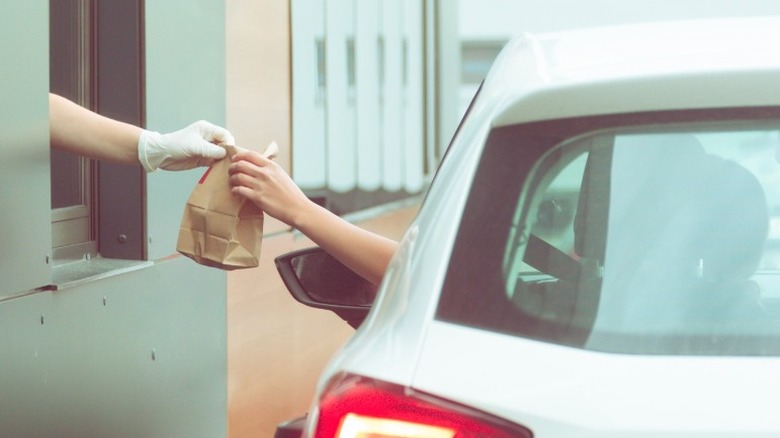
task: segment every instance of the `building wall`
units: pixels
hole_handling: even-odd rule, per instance
[[[24,437],[85,437],[120,436],[211,437],[226,436],[226,358],[224,280],[213,276],[198,276],[189,261],[179,258],[54,292],[42,292],[0,303],[0,435]]]
[[[50,266],[45,262],[51,248],[50,209],[50,181],[48,135],[48,101],[45,92],[48,88],[48,4],[46,0],[34,0],[23,2],[0,0],[0,8],[5,16],[16,17],[0,28],[0,53],[3,59],[15,61],[0,63],[0,97],[0,127],[5,134],[0,140],[0,203],[3,207],[0,214],[0,299],[49,283]],[[13,42],[24,41],[24,44],[10,44]],[[35,94],[29,90],[41,90]]]
[[[2,62],[0,121],[4,134],[0,150],[1,182],[0,247],[0,436],[49,437],[119,436],[214,437],[227,436],[227,278],[224,272],[199,266],[175,253],[175,241],[184,201],[203,170],[149,175],[146,185],[146,225],[150,260],[120,263],[122,268],[110,268],[65,284],[54,285],[46,254],[51,246],[48,144],[48,0],[0,0],[0,7],[7,22],[0,31],[0,53],[8,62]],[[225,125],[224,0],[146,0],[146,31],[147,122],[150,128],[166,132],[202,118]]]

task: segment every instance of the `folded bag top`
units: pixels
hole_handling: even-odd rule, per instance
[[[262,243],[264,214],[253,202],[232,193],[230,189],[228,169],[231,163],[231,157],[237,153],[237,147],[228,144],[226,157],[216,162],[208,168],[191,193],[185,207],[178,236],[177,251],[200,264],[225,270],[231,270],[258,267]],[[278,149],[276,143],[272,142],[263,154],[273,159]]]

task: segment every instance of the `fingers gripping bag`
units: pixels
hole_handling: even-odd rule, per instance
[[[234,146],[225,146],[227,153],[225,158],[214,163],[203,175],[189,196],[184,211],[180,227],[176,250],[200,264],[225,270],[231,270],[258,267],[262,242],[264,214],[253,202],[232,193],[230,189],[228,169],[231,163],[231,158],[239,150]],[[263,154],[272,159],[277,153],[277,144],[273,141]]]

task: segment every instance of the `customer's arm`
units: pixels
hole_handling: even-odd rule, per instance
[[[86,109],[69,100],[55,94],[49,94],[50,146],[90,158],[120,163],[132,164],[141,163],[148,172],[161,168],[168,170],[182,170],[209,165],[213,160],[225,157],[225,150],[213,143],[235,144],[232,135],[225,129],[205,121],[199,121],[181,130],[168,134],[162,134],[109,118]]]
[[[338,260],[363,277],[376,284],[380,282],[396,248],[397,242],[361,228],[343,219],[308,199],[282,168],[275,162],[256,152],[250,151],[241,151],[235,155],[230,170],[232,191],[252,201],[268,214],[297,229]]]
[[[299,230],[341,262],[363,277],[375,284],[381,281],[391,258],[397,246],[397,242],[368,231],[348,222],[313,202],[309,202],[298,211],[292,225]]]

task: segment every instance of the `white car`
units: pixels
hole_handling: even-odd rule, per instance
[[[751,18],[667,22],[519,36],[504,48],[470,107],[440,167],[419,214],[404,237],[375,299],[361,281],[333,267],[319,248],[279,257],[278,268],[294,295],[307,304],[335,311],[360,328],[324,371],[302,435],[317,438],[398,437],[622,437],[780,437],[780,169],[780,17]]]

